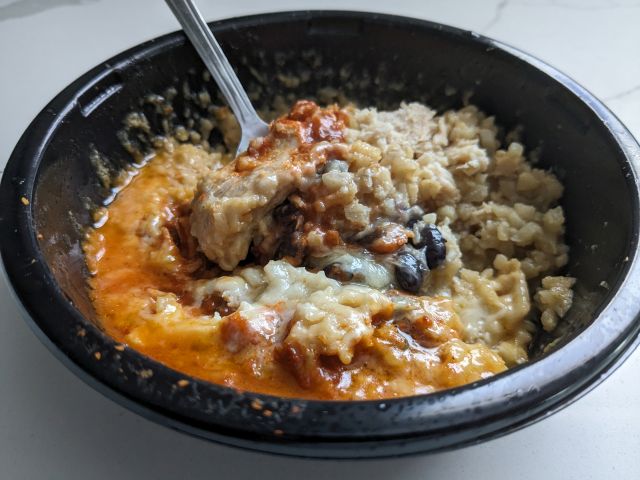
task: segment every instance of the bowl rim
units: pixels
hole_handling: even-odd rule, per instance
[[[269,23],[307,21],[324,18],[377,23],[434,31],[499,51],[545,74],[584,103],[606,128],[620,150],[617,160],[627,175],[626,180],[634,203],[632,207],[633,222],[628,261],[591,325],[556,351],[489,379],[429,394],[380,400],[332,401],[308,400],[244,392],[187,376],[128,348],[123,351],[116,350],[117,343],[80,314],[58,286],[39,248],[33,218],[33,197],[40,160],[60,123],[68,112],[77,107],[77,99],[108,74],[131,63],[186,42],[181,31],[166,34],[135,46],[101,63],[74,81],[45,106],[23,133],[8,162],[0,186],[0,199],[4,209],[0,217],[0,250],[7,279],[29,325],[43,343],[67,366],[92,386],[132,410],[156,421],[196,435],[229,444],[278,453],[320,456],[351,456],[341,452],[344,446],[357,442],[370,448],[387,444],[387,453],[378,451],[377,455],[405,453],[408,438],[429,446],[445,430],[462,430],[474,425],[475,437],[446,444],[442,448],[472,443],[520,428],[567,405],[602,381],[640,342],[640,254],[638,250],[640,231],[640,146],[615,115],[592,94],[552,66],[515,48],[476,33],[424,20],[370,12],[307,10],[252,15],[215,21],[208,24],[217,32]],[[222,397],[240,407],[249,418],[260,417],[262,410],[254,404],[273,406],[277,412],[301,411],[302,415],[284,413],[280,421],[299,423],[300,428],[281,431],[274,422],[262,418],[259,428],[253,423],[232,426],[225,423],[221,415],[206,414],[201,404],[192,403],[194,396]],[[126,361],[154,369],[154,388],[124,388],[104,366],[117,358],[121,364]],[[324,415],[347,415],[356,411],[375,416],[382,425],[376,434],[364,434],[356,430],[336,432],[323,425]],[[309,420],[309,415],[318,415],[321,421],[312,428],[301,425]],[[323,445],[323,455],[314,455],[310,445]],[[188,379],[189,387],[182,389],[175,387],[183,379]],[[542,385],[531,385],[531,375],[542,380]],[[64,317],[66,332],[57,322]]]

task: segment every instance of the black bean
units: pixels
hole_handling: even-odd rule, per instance
[[[408,222],[406,224],[407,228],[412,229],[413,227],[420,219],[419,217],[415,217],[408,220]]]
[[[441,265],[444,261],[446,257],[446,241],[437,227],[432,224],[426,224],[420,231],[420,239],[418,242],[414,242],[414,247],[421,249],[426,247],[426,258],[429,269],[434,269]]]
[[[286,224],[295,223],[300,212],[290,201],[286,201],[274,208],[273,215],[274,219],[278,221],[279,224]]]
[[[408,250],[404,250],[396,255],[394,260],[395,268],[395,274],[398,285],[402,289],[412,293],[417,293],[420,289],[422,285],[425,273],[429,270],[422,259],[417,258],[416,254],[419,255],[419,252],[412,252]]]
[[[306,252],[306,242],[303,234],[299,231],[295,231],[291,232],[285,232],[277,249],[275,254],[275,258],[280,259],[278,258],[289,257],[297,265],[301,264]]]
[[[304,223],[304,215],[294,206],[288,200],[274,209],[273,214],[274,223],[273,227],[263,239],[259,245],[254,244],[253,248],[256,258],[260,264],[266,264],[269,260],[289,257],[290,261],[296,265],[301,263],[306,252],[306,242],[302,231]]]
[[[354,277],[354,273],[346,269],[344,265],[338,262],[334,262],[324,267],[323,271],[324,271],[327,277],[340,281],[344,282],[351,281]]]

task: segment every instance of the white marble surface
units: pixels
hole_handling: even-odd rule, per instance
[[[82,383],[52,357],[23,323],[4,283],[0,279],[0,479],[118,479],[237,478],[379,478],[412,479],[417,478],[622,479],[640,479],[640,350],[594,391],[561,412],[529,428],[485,444],[453,452],[412,458],[361,462],[306,461],[248,453],[194,439],[149,422],[116,405]],[[602,98],[636,135],[640,138],[640,0],[501,0],[407,1],[380,2],[347,0],[320,2],[287,0],[218,2],[198,0],[208,20],[266,11],[311,8],[373,10],[424,18],[475,30],[517,46],[555,65]],[[133,45],[178,27],[161,0],[0,0],[0,170],[25,127],[39,110],[69,82],[99,62]]]

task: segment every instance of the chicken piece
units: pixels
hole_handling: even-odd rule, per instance
[[[273,122],[268,136],[254,140],[246,152],[224,167],[211,173],[200,182],[192,205],[191,232],[197,239],[201,249],[207,257],[225,270],[233,270],[246,256],[252,241],[275,207],[282,203],[289,195],[304,185],[305,181],[316,176],[317,168],[326,162],[329,153],[336,154],[340,148],[331,148],[331,142],[342,140],[342,133],[346,114],[336,107],[322,109],[312,102],[302,101],[297,103],[289,114]]]
[[[304,176],[315,174],[315,164],[304,162],[298,165],[293,165],[292,154],[296,146],[281,147],[269,158],[248,173],[235,171],[236,165],[232,164],[211,174],[201,182],[194,204],[191,219],[191,232],[198,240],[201,249],[209,259],[215,262],[224,270],[233,270],[246,256],[254,235],[258,229],[260,221],[291,194]]]

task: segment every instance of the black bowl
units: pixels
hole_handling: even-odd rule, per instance
[[[264,108],[277,94],[290,101],[298,97],[315,97],[323,87],[336,88],[361,105],[393,106],[404,100],[424,101],[440,109],[459,106],[464,93],[473,92],[472,101],[509,128],[523,124],[526,146],[538,148],[541,166],[554,169],[566,186],[564,200],[571,256],[568,273],[578,278],[575,303],[556,338],[540,336],[532,349],[533,361],[488,380],[437,393],[383,401],[326,402],[272,397],[232,389],[191,378],[185,387],[184,376],[128,348],[121,352],[97,325],[86,287],[87,272],[80,247],[85,227],[91,224],[90,210],[111,194],[99,181],[94,166],[97,155],[108,169],[116,170],[132,160],[120,142],[125,135],[143,153],[149,146],[149,134],[130,130],[117,137],[126,113],[139,109],[145,111],[155,131],[170,130],[200,109],[190,92],[206,89],[215,97],[216,87],[201,75],[203,67],[182,33],[174,33],[137,46],[99,65],[66,88],[34,120],[15,147],[1,183],[0,250],[8,277],[35,333],[69,368],[98,390],[132,410],[165,425],[215,441],[266,452],[315,457],[378,457],[440,450],[478,442],[518,429],[562,408],[601,381],[638,343],[640,300],[638,144],[618,120],[596,98],[555,69],[515,49],[473,33],[418,20],[367,13],[335,12],[289,12],[227,20],[210,24],[246,86],[256,93]],[[176,113],[163,123],[146,94],[163,92],[171,85],[179,85]],[[286,79],[294,73],[301,81]]]

